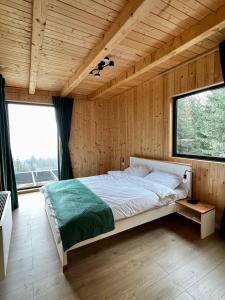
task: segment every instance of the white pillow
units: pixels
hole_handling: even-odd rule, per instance
[[[144,178],[144,179],[149,180],[153,182],[161,184],[166,186],[174,190],[177,186],[179,186],[182,181],[182,178],[175,174],[162,172],[158,171],[153,171]]]
[[[152,169],[146,166],[137,165],[137,166],[128,167],[128,168],[124,170],[125,173],[136,176],[143,177],[144,177],[150,173]]]
[[[123,173],[123,171],[117,170],[113,171],[108,171],[107,174],[112,175],[119,175]]]

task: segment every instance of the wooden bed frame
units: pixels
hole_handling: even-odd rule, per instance
[[[55,242],[64,272],[67,268],[67,253],[75,249],[94,242],[116,234],[135,227],[170,214],[176,212],[176,204],[174,203],[152,210],[147,211],[129,218],[120,220],[115,222],[115,229],[109,232],[87,240],[81,242],[76,244],[66,251],[63,250],[62,242],[58,243],[58,234],[56,230],[56,226],[54,218],[51,216],[51,212],[49,207],[46,200],[45,205],[46,213],[48,218]],[[187,169],[189,171],[191,172],[187,172],[187,181],[185,184],[189,192],[188,196],[191,197],[192,183],[192,178],[191,173],[192,169],[191,165],[180,164],[166,161],[162,161],[152,160],[134,157],[130,157],[130,166],[139,165],[143,165],[152,167],[154,171],[155,170],[167,172],[174,173],[182,177]]]

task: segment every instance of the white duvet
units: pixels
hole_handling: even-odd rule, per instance
[[[154,209],[154,208],[169,204],[172,200],[173,201],[177,199],[177,195],[175,191],[163,185],[155,183],[140,177],[134,176],[124,173],[117,173],[111,174],[104,175],[79,178],[79,180],[109,205],[112,210],[114,217],[115,221],[133,216],[148,210]]]

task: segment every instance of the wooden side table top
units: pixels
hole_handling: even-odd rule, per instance
[[[191,204],[186,201],[189,199],[180,199],[182,200],[177,200],[176,203],[177,203],[184,206],[189,208],[202,214],[206,213],[216,208],[215,207],[215,206],[208,203],[199,201],[197,204]]]

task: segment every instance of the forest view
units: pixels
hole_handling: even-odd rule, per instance
[[[37,171],[58,170],[57,151],[57,129],[54,108],[50,106],[30,105],[9,103],[8,105],[10,132],[10,137],[15,173]]]
[[[52,169],[50,170],[56,170],[58,169],[58,165],[57,158],[37,158],[34,156],[32,156],[32,157],[28,159],[22,160],[19,158],[18,157],[13,159],[14,167],[16,173],[22,172],[33,171],[40,171]]]
[[[225,87],[222,87],[198,93],[177,99],[177,125],[176,144],[177,146],[176,153],[181,154],[212,157],[225,158]]]

